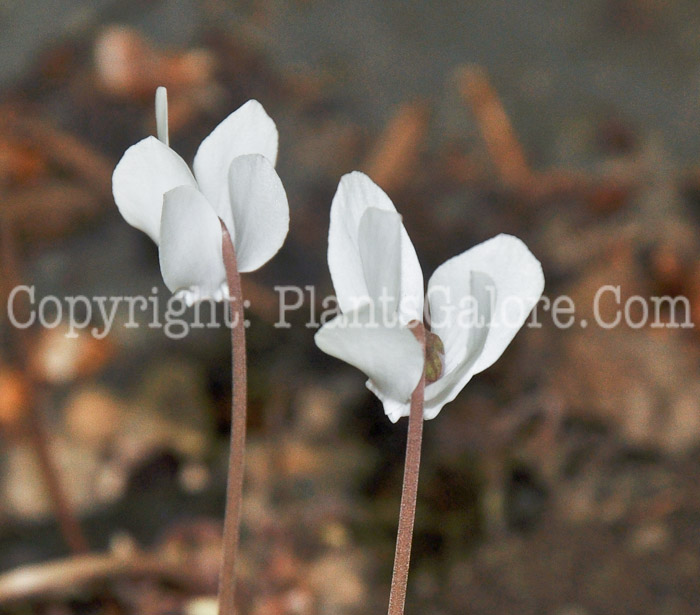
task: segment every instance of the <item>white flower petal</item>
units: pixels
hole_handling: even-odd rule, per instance
[[[385,394],[374,384],[372,380],[368,380],[366,383],[366,387],[376,395],[382,402],[385,413],[392,423],[396,423],[402,417],[408,417],[410,414],[410,409],[411,405],[410,400],[408,401],[402,402],[392,398]]]
[[[222,228],[218,217],[204,196],[197,190],[189,186],[182,186],[165,193],[161,226],[160,263],[162,274],[166,285],[172,292],[183,295],[189,305],[195,299],[213,298],[220,299],[222,286],[226,279],[222,251]]]
[[[463,298],[473,298],[473,304],[462,313],[462,321],[459,315],[452,316],[449,325],[446,320],[439,329],[440,333],[433,329],[441,338],[445,347],[445,367],[443,376],[426,387],[425,395],[424,416],[426,420],[435,418],[445,404],[453,400],[476,373],[475,366],[482,354],[491,332],[494,281],[489,275],[477,271],[467,272],[462,276],[469,280],[469,288],[465,289],[462,277],[452,277],[455,282],[453,300],[458,307]],[[440,275],[431,277],[431,284],[441,282]],[[458,347],[463,345],[463,351],[459,351]]]
[[[342,177],[331,205],[328,258],[330,271],[338,301],[342,311],[349,311],[358,305],[358,299],[369,295],[358,247],[358,233],[361,218],[367,208],[372,207],[395,212],[395,207],[387,195],[365,174],[358,172],[353,172]],[[424,289],[422,271],[413,245],[402,224],[401,239],[401,277],[402,321],[405,323],[415,319],[422,320]]]
[[[248,154],[259,154],[265,156],[274,167],[276,163],[278,144],[278,133],[274,121],[269,117],[260,103],[254,100],[250,100],[223,120],[201,144],[194,159],[193,169],[201,190],[218,213],[228,202],[228,180],[229,166],[234,158]]]
[[[258,269],[274,256],[283,244],[289,229],[289,208],[284,187],[274,168],[267,158],[258,154],[238,156],[230,164],[228,180],[230,195],[230,206],[233,219],[233,235],[239,272],[248,272]],[[229,221],[223,218],[230,230]]]
[[[443,405],[454,399],[472,376],[486,369],[498,359],[523,324],[540,297],[545,285],[541,265],[520,239],[507,235],[499,235],[449,260],[436,270],[428,285],[432,330],[441,337],[445,348],[445,372],[442,378],[426,388],[425,419],[432,418],[438,414]],[[486,317],[488,328],[464,326],[466,321],[473,321],[475,306],[478,318]],[[468,304],[470,298],[476,301],[476,306]]]
[[[421,345],[407,327],[384,327],[373,321],[371,307],[366,305],[355,311],[340,315],[322,327],[315,335],[315,341],[319,348],[328,354],[344,361],[363,371],[371,380],[373,384],[383,395],[400,403],[404,403],[409,400],[422,375],[424,360]]]
[[[128,223],[146,233],[158,244],[159,238],[163,195],[168,191],[179,186],[197,186],[196,182],[186,163],[171,149],[154,137],[148,137],[129,148],[115,168],[112,179],[114,199],[122,215]]]
[[[395,315],[400,295],[401,257],[401,219],[400,214],[371,207],[364,212],[360,221],[358,232],[359,252],[369,296],[374,303],[377,313],[388,320],[381,321],[385,323]]]
[[[527,319],[531,311],[539,300],[544,288],[544,278],[541,265],[521,240],[511,235],[501,234],[474,247],[444,263],[438,270],[445,279],[456,280],[467,271],[480,271],[492,278],[496,289],[496,300],[492,316],[492,323],[484,349],[474,367],[474,373],[479,373],[493,364],[501,355]]]
[[[429,280],[427,298],[429,308],[430,320],[428,324],[432,332],[439,336],[443,343],[445,354],[443,361],[444,367],[444,372],[449,372],[462,362],[467,354],[469,335],[469,325],[468,321],[474,314],[475,308],[474,304],[475,298],[472,293],[472,276],[470,270],[464,270],[456,272],[453,268],[442,265],[434,273]]]

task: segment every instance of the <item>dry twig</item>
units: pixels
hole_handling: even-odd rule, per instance
[[[0,605],[5,605],[13,602],[49,598],[62,598],[70,596],[78,590],[84,589],[108,580],[149,577],[159,579],[176,584],[188,590],[201,591],[204,584],[179,559],[166,557],[162,554],[145,554],[137,553],[126,556],[112,554],[94,554],[82,555],[60,560],[22,567],[0,576]]]
[[[77,137],[55,127],[38,118],[22,114],[15,109],[5,106],[0,114],[0,127],[4,132],[13,134],[29,143],[39,143],[52,164],[70,174],[82,180],[97,193],[102,195],[111,194],[111,177],[114,166],[113,162]]]
[[[363,167],[371,178],[387,192],[390,193],[405,187],[410,180],[417,164],[421,146],[425,138],[429,114],[425,106],[417,103],[402,105],[389,122]]]
[[[508,187],[518,189],[531,183],[532,173],[527,163],[523,149],[519,142],[506,112],[496,92],[491,85],[485,72],[480,67],[468,66],[460,69],[457,76],[459,92],[472,109],[480,131],[493,162],[503,183]]]
[[[32,382],[28,363],[33,353],[33,346],[26,329],[12,328],[16,346],[15,360],[18,365],[18,370],[23,373],[27,384],[28,399],[23,424],[27,437],[35,452],[48,491],[49,491],[61,532],[67,544],[74,553],[84,553],[90,548],[61,481],[60,473],[50,448],[50,437],[44,426],[38,403],[41,388],[36,382]],[[0,243],[2,249],[4,277],[11,289],[20,283],[19,268],[11,225],[0,211]]]

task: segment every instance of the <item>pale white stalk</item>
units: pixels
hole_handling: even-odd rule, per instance
[[[163,86],[159,86],[156,91],[155,100],[156,126],[158,139],[167,146],[169,146],[168,106],[167,89]]]

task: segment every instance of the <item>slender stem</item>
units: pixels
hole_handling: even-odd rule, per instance
[[[27,330],[13,329],[16,348],[16,363],[29,382],[32,394],[25,419],[25,424],[29,441],[35,452],[43,478],[51,500],[61,533],[70,550],[75,554],[81,554],[89,551],[89,545],[60,479],[60,472],[50,449],[50,437],[47,433],[37,405],[35,392],[40,386],[34,381],[28,363],[33,348],[27,336]],[[19,268],[13,236],[9,223],[5,217],[0,214],[0,244],[2,248],[2,262],[9,288],[19,285]]]
[[[223,550],[219,586],[219,615],[233,615],[235,611],[235,569],[239,537],[239,531],[241,512],[246,431],[247,380],[244,314],[242,292],[235,251],[229,232],[222,222],[223,246],[223,255],[229,289],[231,317],[232,365],[233,390],[232,399],[232,418],[228,478],[223,540]]]
[[[423,374],[411,398],[404,475],[400,508],[396,548],[388,611],[388,615],[403,615],[405,603],[417,498],[423,427],[423,418],[425,383],[425,374]],[[425,330],[423,324],[419,324],[412,331],[425,348]]]

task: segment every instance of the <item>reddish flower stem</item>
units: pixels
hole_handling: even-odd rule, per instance
[[[41,385],[35,381],[28,365],[33,348],[26,329],[13,328],[17,365],[27,380],[31,393],[23,426],[27,437],[35,453],[44,482],[48,491],[61,534],[69,549],[75,554],[83,554],[89,550],[89,545],[61,481],[59,469],[50,449],[50,439],[36,401],[41,396],[36,394]],[[0,256],[9,290],[20,283],[18,258],[12,230],[9,221],[0,214]],[[19,306],[18,310],[24,310],[27,306]]]
[[[233,387],[232,396],[232,417],[229,462],[223,541],[223,549],[219,585],[219,615],[233,615],[235,611],[235,570],[239,538],[244,470],[244,459],[246,432],[247,380],[244,311],[240,277],[237,267],[236,255],[230,234],[222,222],[223,242],[222,246],[223,256],[229,290],[229,307],[231,312],[232,370]]]
[[[411,397],[404,475],[400,508],[396,548],[388,611],[388,615],[403,615],[404,611],[410,561],[418,488],[423,426],[423,417],[425,386],[425,372],[419,382]],[[414,334],[425,350],[425,329],[422,323],[416,325],[413,329]]]

